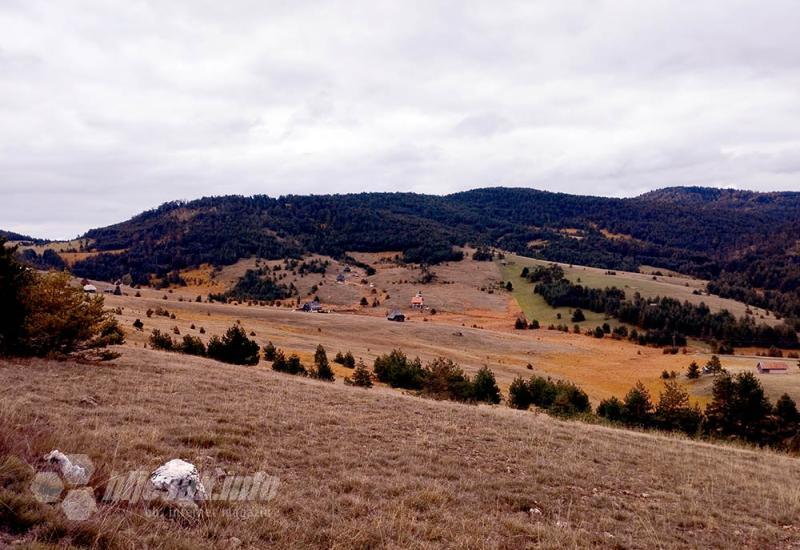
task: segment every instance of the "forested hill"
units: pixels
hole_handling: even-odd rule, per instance
[[[168,203],[114,226],[91,230],[85,235],[101,253],[76,264],[73,271],[79,275],[107,280],[129,274],[135,282],[146,283],[152,274],[164,278],[169,272],[206,262],[223,266],[252,255],[274,258],[313,252],[339,256],[346,251],[401,251],[406,261],[434,263],[458,257],[453,245],[488,245],[547,259],[617,269],[636,270],[642,263],[713,279],[720,293],[741,293],[756,288],[780,292],[780,296],[759,292],[750,300],[781,300],[798,294],[800,287],[800,193],[759,193],[746,191],[680,187],[660,190],[629,199],[571,195],[518,188],[485,188],[443,196],[402,193],[375,193],[311,196],[226,196]]]

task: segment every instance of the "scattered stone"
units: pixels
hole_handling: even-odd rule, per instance
[[[149,480],[155,494],[165,500],[185,504],[201,504],[206,501],[207,495],[195,465],[181,459],[174,459],[167,462],[155,470],[151,475]]]
[[[50,463],[58,466],[62,475],[67,482],[73,485],[83,485],[87,483],[89,479],[90,473],[88,469],[78,464],[72,462],[68,456],[56,449],[44,457]]]

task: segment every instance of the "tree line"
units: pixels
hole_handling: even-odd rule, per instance
[[[643,335],[637,332],[636,339],[642,343],[652,343],[660,345],[679,345],[688,337],[724,342],[731,346],[745,346],[798,348],[798,337],[795,328],[784,323],[773,326],[765,323],[758,323],[750,316],[736,317],[725,309],[715,313],[704,303],[696,304],[667,297],[646,298],[637,293],[631,299],[627,299],[624,291],[615,287],[600,289],[586,287],[569,281],[560,266],[538,266],[534,271],[524,269],[522,274],[535,284],[534,292],[542,296],[550,306],[580,308],[607,315],[646,331]]]

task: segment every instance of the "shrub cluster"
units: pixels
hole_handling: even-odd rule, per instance
[[[458,401],[500,403],[500,393],[493,374],[487,367],[482,368],[472,379],[452,360],[440,357],[431,361],[423,367],[419,358],[410,359],[401,351],[396,349],[375,359],[373,370],[378,380],[393,387],[419,391],[420,394],[440,399],[449,399]]]
[[[354,356],[349,350],[345,353],[343,355],[341,351],[337,352],[337,353],[334,359],[334,362],[348,368],[356,368],[356,362]]]
[[[174,340],[170,335],[157,329],[153,330],[149,338],[150,345],[154,349],[176,352],[199,356],[206,356],[219,361],[232,364],[249,365],[256,365],[259,361],[259,347],[256,342],[248,338],[246,332],[239,325],[234,325],[221,337],[214,335],[210,340],[207,347],[199,337],[186,335],[179,341]]]
[[[583,413],[591,412],[591,405],[587,394],[573,383],[534,375],[527,380],[518,376],[509,387],[509,406],[523,410],[527,409],[532,405],[555,414],[567,416]]]

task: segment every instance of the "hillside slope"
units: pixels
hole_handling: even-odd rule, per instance
[[[569,195],[526,189],[488,188],[441,196],[406,193],[367,193],[347,195],[298,196],[209,197],[188,202],[170,202],[119,224],[91,230],[84,237],[90,245],[75,252],[92,252],[72,266],[76,275],[106,280],[129,276],[134,283],[149,284],[153,276],[177,281],[177,271],[206,263],[223,266],[251,256],[273,259],[315,253],[341,257],[347,252],[398,251],[407,262],[437,263],[459,258],[453,245],[486,245],[543,259],[611,269],[635,271],[643,264],[712,280],[715,293],[775,310],[788,317],[800,317],[800,208],[800,193],[765,193],[697,188],[670,188],[627,199]]]
[[[91,484],[101,487],[112,472],[140,469],[149,471],[170,458],[181,457],[203,466],[244,474],[262,470],[281,479],[276,498],[268,503],[211,503],[212,514],[202,520],[181,522],[145,512],[142,506],[104,508],[90,521],[56,530],[43,527],[14,537],[64,542],[79,533],[85,545],[102,536],[107,547],[150,546],[162,548],[222,547],[236,537],[244,547],[478,547],[517,548],[525,546],[659,548],[705,547],[788,548],[800,544],[800,462],[786,456],[559,421],[535,413],[422,400],[379,389],[364,390],[277,375],[263,367],[241,367],[127,347],[116,364],[101,367],[68,362],[0,361],[0,455],[15,455],[36,466],[50,449],[88,454],[98,468]]]

